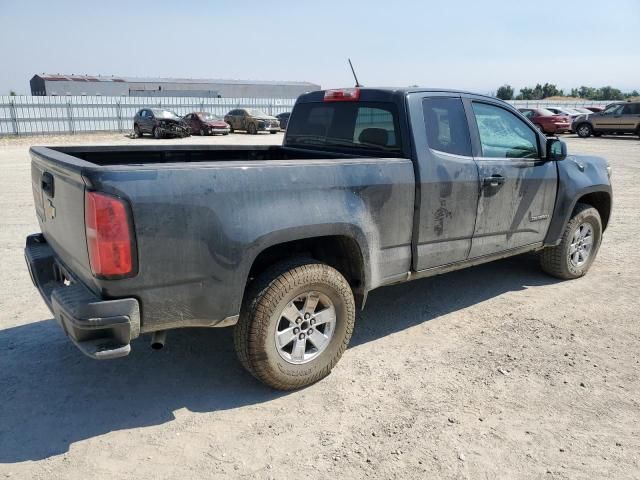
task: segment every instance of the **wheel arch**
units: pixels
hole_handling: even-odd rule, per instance
[[[368,269],[369,261],[369,254],[363,234],[355,230],[354,226],[345,226],[339,229],[332,225],[332,229],[318,228],[314,235],[297,235],[293,232],[277,232],[266,239],[261,240],[259,249],[254,250],[245,278],[243,297],[252,281],[268,268],[275,264],[288,259],[299,257],[308,257],[327,264],[340,272],[347,280],[351,286],[356,303],[357,308],[363,308],[366,301],[370,276]]]

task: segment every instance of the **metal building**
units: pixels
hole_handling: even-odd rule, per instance
[[[79,96],[84,95],[154,97],[182,97],[287,98],[296,98],[302,93],[321,89],[320,85],[307,82],[285,81],[263,81],[208,79],[139,78],[133,77],[51,74],[35,74],[30,81],[31,91],[33,96],[54,95],[62,96],[67,95]]]

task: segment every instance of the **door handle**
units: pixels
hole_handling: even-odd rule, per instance
[[[487,177],[483,178],[483,186],[486,187],[496,187],[505,183],[505,179],[503,176],[499,175],[492,175],[491,177]]]

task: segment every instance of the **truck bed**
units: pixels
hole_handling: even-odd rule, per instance
[[[253,263],[258,254],[273,245],[292,240],[324,236],[357,238],[370,269],[363,290],[393,281],[410,269],[412,228],[415,185],[412,159],[372,157],[271,146],[162,146],[109,146],[35,147],[31,148],[34,201],[43,237],[51,247],[62,269],[73,273],[78,281],[103,299],[134,297],[140,302],[142,332],[181,326],[212,326],[238,314],[243,291]],[[117,197],[128,204],[136,247],[136,275],[115,280],[96,278],[91,272],[86,243],[84,209],[87,191],[96,191]],[[53,186],[47,193],[45,185],[48,181]]]

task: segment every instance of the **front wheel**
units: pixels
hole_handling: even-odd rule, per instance
[[[134,136],[137,138],[141,138],[143,135],[141,130],[138,124],[135,124],[134,127]]]
[[[587,138],[591,136],[593,132],[592,126],[587,123],[583,123],[577,127],[576,132],[580,138]]]
[[[579,203],[574,210],[573,214],[564,231],[559,245],[545,248],[540,254],[540,262],[542,270],[555,277],[563,279],[574,279],[585,275],[595,259],[601,242],[602,232],[602,223],[598,210],[589,205]]]
[[[327,376],[338,361],[349,343],[355,320],[355,306],[352,291],[346,279],[334,268],[310,259],[298,259],[276,265],[257,278],[246,293],[239,320],[234,333],[234,342],[240,362],[256,378],[275,389],[292,390],[312,384]]]
[[[271,134],[275,134],[279,132],[276,131],[270,131]]]
[[[258,134],[256,125],[254,123],[250,123],[247,128],[247,133],[252,134],[250,135],[254,135]]]
[[[159,128],[158,127],[154,127],[153,130],[153,134],[154,138],[159,139],[163,138]]]

